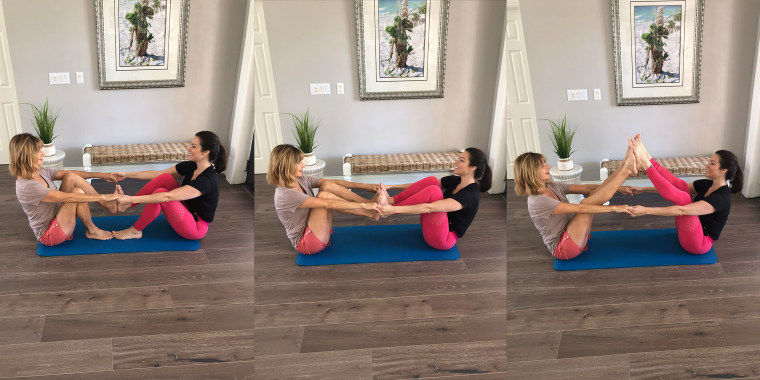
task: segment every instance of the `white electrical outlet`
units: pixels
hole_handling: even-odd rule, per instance
[[[83,72],[76,72],[76,83],[78,84],[82,84],[84,83],[84,79]]]
[[[344,94],[344,83],[336,83],[336,90],[337,94]]]
[[[594,100],[601,100],[601,90],[599,89],[594,89],[593,92]]]
[[[330,83],[314,83],[310,84],[310,94],[313,95],[328,95],[331,93],[330,88]]]
[[[573,90],[567,90],[567,95],[568,101],[583,101],[588,100],[587,91],[586,89],[577,89]]]
[[[49,81],[51,85],[66,84],[70,84],[69,72],[62,72],[60,73],[49,73]]]

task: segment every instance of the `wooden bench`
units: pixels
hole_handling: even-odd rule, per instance
[[[188,143],[184,142],[176,142],[172,143],[138,144],[110,145],[94,145],[88,144],[83,147],[83,165],[85,171],[91,171],[93,165],[113,167],[131,165],[136,165],[153,168],[157,167],[167,167],[176,162],[184,161],[188,159],[188,153],[187,149]],[[147,165],[149,164],[160,164],[158,165]]]
[[[360,155],[347,154],[343,157],[343,175],[346,177],[359,174],[398,173],[441,172],[446,172],[453,171],[455,162],[458,158],[461,151],[451,151],[447,152],[421,153],[386,154]]]
[[[706,163],[710,160],[710,155],[704,156],[677,157],[671,158],[657,158],[658,163],[667,169],[677,177],[683,177],[696,176],[694,177],[704,176]],[[622,162],[622,160],[612,160],[605,158],[600,163],[600,180],[603,181],[616,170]],[[634,179],[647,179],[645,171],[639,171],[639,175],[629,178]]]

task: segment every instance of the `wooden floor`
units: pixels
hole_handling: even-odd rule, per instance
[[[0,227],[3,243],[0,249],[0,377],[22,377],[63,378],[90,379],[168,379],[251,378],[254,370],[254,326],[252,317],[254,304],[253,259],[253,196],[242,186],[231,186],[220,176],[221,194],[215,221],[210,225],[208,237],[201,241],[201,250],[193,252],[158,252],[52,257],[38,257],[35,253],[37,243],[15,195],[14,180],[8,173],[8,165],[0,165]],[[134,194],[144,182],[129,180],[122,185],[127,193]],[[100,192],[113,191],[113,185],[97,180],[93,183]],[[92,208],[96,217],[106,213],[95,204]],[[131,213],[142,210],[139,205]]]
[[[515,194],[512,181],[507,185],[508,305],[508,379],[629,379],[760,378],[760,198],[747,199],[739,195],[732,196],[732,210],[726,226],[714,247],[719,258],[717,264],[706,266],[678,266],[557,272],[552,269],[553,260],[528,216],[526,199]],[[622,214],[606,214],[596,216],[593,230],[674,228],[674,218],[649,216],[634,219]],[[669,205],[655,193],[633,197],[615,196],[611,204]]]
[[[275,212],[273,201],[274,188],[266,184],[262,175],[255,177],[255,333],[256,379],[399,379],[426,378],[468,380],[504,379],[506,375],[506,280],[505,195],[482,195],[479,213],[465,236],[457,242],[463,258],[455,261],[388,263],[306,267],[295,265],[295,253]],[[354,216],[337,215],[335,226],[377,223]],[[394,216],[380,221],[387,224],[418,223],[418,216]]]

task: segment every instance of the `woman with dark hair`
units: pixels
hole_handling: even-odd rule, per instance
[[[445,250],[452,248],[465,233],[478,211],[480,192],[485,192],[491,188],[492,174],[486,155],[480,149],[470,147],[461,152],[455,164],[454,175],[444,177],[439,180],[431,176],[411,184],[381,187],[384,194],[379,199],[381,212],[383,217],[398,213],[405,214],[420,214],[420,221],[424,238],[427,244],[436,249]],[[394,197],[388,196],[384,189],[404,190]]]
[[[674,216],[680,245],[687,251],[694,254],[703,254],[710,250],[714,241],[718,239],[730,212],[730,195],[741,191],[743,184],[743,172],[735,155],[728,150],[717,150],[706,164],[705,176],[709,178],[688,183],[676,177],[654,160],[641,141],[639,133],[634,140],[634,147],[638,170],[645,170],[654,187],[637,189],[636,191],[655,192],[674,203],[674,206],[664,207],[655,207],[633,206],[628,212],[633,216],[649,215]],[[696,194],[693,200],[690,194]]]
[[[208,131],[201,131],[196,134],[188,147],[189,159],[165,170],[116,173],[120,181],[127,178],[150,180],[135,196],[120,195],[119,200],[119,211],[123,211],[140,203],[147,204],[136,223],[127,229],[112,233],[116,239],[138,239],[142,237],[142,232],[162,211],[173,229],[183,238],[195,240],[203,238],[207,233],[209,224],[213,221],[218,202],[219,188],[216,174],[225,171],[227,160],[227,152],[215,133]],[[184,176],[180,185],[174,177]]]

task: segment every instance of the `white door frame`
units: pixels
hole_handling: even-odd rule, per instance
[[[18,107],[18,101],[12,67],[7,36],[4,13],[2,2],[0,2],[0,126],[3,130],[0,130],[0,164],[9,164],[9,140],[13,136],[22,132]]]
[[[744,176],[744,184],[742,194],[747,198],[760,196],[760,92],[760,51],[756,50],[756,54],[750,103],[750,107],[747,127],[745,151]],[[760,30],[758,33],[756,44],[760,49]]]
[[[506,35],[507,45],[507,90],[507,153],[508,158],[507,173],[508,178],[514,178],[513,163],[518,155],[529,151],[541,153],[536,116],[527,55],[525,44],[519,0],[508,0],[507,5]]]
[[[507,17],[505,8],[504,29],[502,43],[502,51],[497,78],[497,85],[489,147],[489,158],[493,166],[493,180],[491,189],[488,193],[495,194],[505,192],[508,161],[506,147],[507,133],[506,129],[507,121],[506,111],[507,107],[507,96],[506,91],[507,83]]]
[[[234,100],[233,113],[228,156],[228,166],[224,173],[229,183],[234,184],[243,183],[246,177],[247,161],[250,155],[251,143],[254,130],[253,120],[254,106],[253,102],[254,82],[253,54],[254,46],[254,11],[253,0],[248,0],[245,31],[240,61],[236,93]]]

